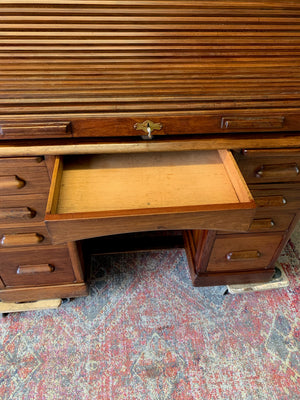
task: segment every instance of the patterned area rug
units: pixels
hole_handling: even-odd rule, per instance
[[[280,261],[290,280],[290,287],[283,289],[237,295],[224,295],[226,287],[193,288],[190,282],[184,250],[179,250],[93,257],[91,296],[66,303],[56,310],[12,314],[1,320],[0,395],[1,400],[35,399],[40,400],[124,400],[193,400],[300,400],[300,271],[299,267],[300,245],[300,230],[299,228],[282,253]]]

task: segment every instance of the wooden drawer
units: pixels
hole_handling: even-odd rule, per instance
[[[297,149],[288,149],[284,150],[280,149],[272,150],[261,150],[251,150],[243,151],[238,157],[238,164],[243,175],[247,183],[262,183],[291,182],[300,182],[300,151]]]
[[[50,185],[48,171],[42,158],[38,157],[30,157],[26,158],[0,158],[0,196],[36,193],[47,193]]]
[[[45,225],[37,224],[33,224],[29,226],[15,227],[0,227],[0,248],[24,247],[25,246],[42,246],[46,245],[51,244],[51,240],[46,229]]]
[[[72,265],[67,246],[43,246],[45,247],[23,248],[16,248],[12,250],[0,249],[0,274],[3,282],[6,287],[15,286],[28,286],[47,285],[63,283],[70,283],[75,281]]]
[[[207,272],[231,271],[263,269],[269,267],[284,237],[281,233],[277,233],[275,234],[231,235],[217,236],[210,257],[207,267]]]
[[[47,194],[28,194],[30,195],[6,196],[0,196],[0,226],[8,224],[30,224],[44,221],[45,212],[47,201]]]
[[[225,134],[239,132],[277,132],[296,131],[299,126],[300,115],[298,111],[276,111],[271,112],[263,110],[244,111],[240,110],[232,110],[232,102],[228,102],[228,111],[217,110],[213,111],[204,108],[209,102],[202,103],[200,109],[192,113],[190,109],[185,116],[178,109],[178,104],[174,98],[174,110],[164,111],[164,105],[160,113],[156,112],[158,108],[150,110],[145,109],[141,115],[139,107],[142,99],[139,95],[135,100],[135,104],[126,104],[121,116],[116,110],[115,106],[112,102],[110,107],[104,103],[104,108],[111,107],[109,113],[114,116],[103,116],[101,111],[96,117],[92,115],[87,119],[85,113],[81,114],[77,112],[67,121],[56,120],[55,116],[41,116],[39,121],[27,118],[17,123],[8,118],[0,122],[0,132],[2,127],[2,134],[0,133],[0,140],[52,138],[67,137],[106,137],[143,136],[148,134],[147,129],[148,121],[150,125],[153,136],[207,134]],[[186,104],[189,110],[190,97]],[[158,102],[155,107],[163,105]],[[150,96],[154,101],[156,97]],[[150,104],[146,101],[146,107]],[[50,117],[53,121],[49,122]]]
[[[293,220],[296,214],[287,212],[281,213],[275,213],[274,211],[270,211],[262,210],[258,209],[248,231],[251,232],[278,232],[287,231]],[[226,234],[230,234],[233,232],[218,232],[221,234],[228,233]]]
[[[282,184],[270,184],[252,185],[248,185],[255,200],[257,208],[257,213],[262,213],[268,210],[273,210],[279,213],[295,210],[295,211],[299,210],[300,200],[300,183]]]
[[[155,136],[167,135],[217,133],[225,134],[233,132],[252,132],[289,131],[298,129],[300,116],[298,112],[276,112],[266,113],[258,111],[249,112],[235,111],[223,112],[219,110],[211,114],[208,110],[205,112],[197,112],[192,115],[169,115],[163,112],[159,114],[155,114],[155,112],[148,113],[148,117],[138,116],[121,117],[117,115],[113,117],[97,118],[77,118],[72,120],[72,132],[74,137],[128,136],[147,135],[147,129],[148,122],[155,124],[152,133]]]
[[[69,121],[37,122],[26,121],[22,122],[14,122],[4,122],[0,123],[0,140],[23,139],[55,138],[72,137],[71,128],[71,124]]]
[[[230,152],[225,151],[199,151],[104,155],[57,158],[49,198],[46,215],[46,223],[54,243],[59,243],[93,237],[121,233],[156,230],[181,229],[204,227],[208,229],[218,229],[247,230],[252,220],[255,204]]]

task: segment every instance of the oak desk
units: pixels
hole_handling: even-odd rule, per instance
[[[0,298],[4,301],[21,301],[55,297],[71,297],[83,295],[87,292],[80,251],[80,241],[94,237],[132,232],[182,230],[193,282],[196,286],[269,280],[273,273],[273,265],[298,220],[300,192],[300,103],[299,99],[300,7],[298,0],[193,0],[187,1],[115,0],[7,0],[0,3]]]

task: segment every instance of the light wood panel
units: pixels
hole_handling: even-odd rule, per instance
[[[239,202],[236,192],[228,174],[221,160],[218,152],[212,151],[202,152],[159,153],[106,155],[98,156],[74,157],[69,160],[65,158],[60,193],[56,213],[62,214],[67,213],[101,211],[151,209],[169,207],[179,207],[231,203]],[[246,200],[249,201],[249,193]]]

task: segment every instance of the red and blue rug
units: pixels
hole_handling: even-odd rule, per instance
[[[237,295],[224,295],[225,287],[195,288],[191,286],[184,250],[177,250],[94,257],[91,291],[90,296],[64,304],[56,310],[11,314],[1,320],[0,387],[0,399],[5,400],[122,400],[300,400],[300,276],[299,261],[300,235],[297,231],[285,248],[279,261],[290,279],[290,287],[283,289]]]

